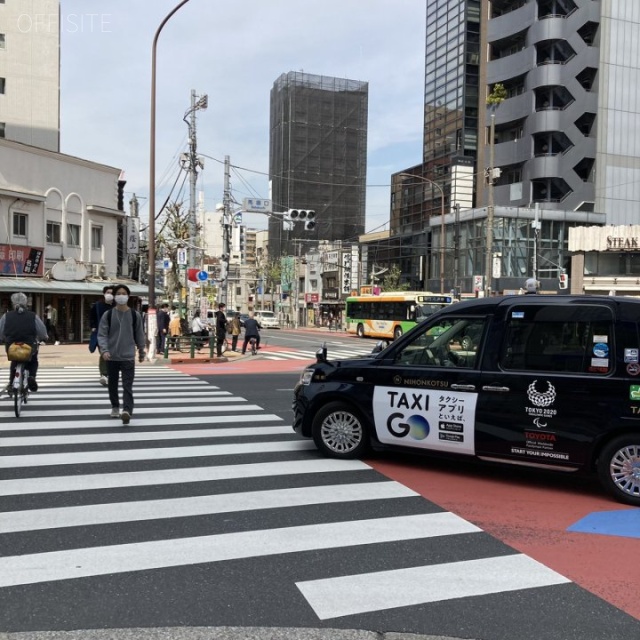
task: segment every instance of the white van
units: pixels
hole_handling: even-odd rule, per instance
[[[277,317],[273,311],[261,310],[263,311],[255,311],[255,319],[258,321],[262,328],[270,328],[279,329],[280,327]]]

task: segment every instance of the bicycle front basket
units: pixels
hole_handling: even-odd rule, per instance
[[[28,344],[19,342],[15,342],[10,345],[7,351],[7,356],[9,361],[21,362],[25,362],[31,360],[32,351],[32,347]]]

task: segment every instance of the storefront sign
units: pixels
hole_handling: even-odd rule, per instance
[[[351,254],[344,252],[342,258],[342,264],[343,268],[342,273],[342,293],[346,295],[350,294],[352,286],[352,269]]]
[[[72,258],[67,259],[69,260],[57,262],[51,269],[51,277],[56,280],[65,281],[81,281],[87,278],[88,273],[86,265],[77,262]]]
[[[305,302],[308,303],[313,303],[315,304],[319,302],[319,294],[317,293],[305,293]]]
[[[43,248],[39,247],[0,245],[0,271],[3,275],[24,276],[42,276],[44,271],[44,261]]]

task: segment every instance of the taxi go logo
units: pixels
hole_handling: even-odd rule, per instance
[[[393,436],[402,438],[407,436],[416,440],[422,440],[426,439],[430,431],[430,426],[428,421],[422,415],[412,415],[405,419],[404,414],[400,413],[392,413],[387,420],[387,429]]]

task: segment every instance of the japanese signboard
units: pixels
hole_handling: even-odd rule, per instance
[[[247,198],[243,198],[243,210],[247,212],[260,213],[272,213],[272,201],[267,199]]]
[[[0,245],[0,272],[2,275],[25,276],[43,276],[44,270],[44,251],[42,247],[35,247],[8,245]]]
[[[127,251],[129,255],[137,255],[139,252],[139,231],[140,219],[136,217],[128,217],[127,220]]]
[[[341,293],[344,294],[349,295],[351,291],[352,287],[352,264],[351,253],[346,252],[342,254],[342,276],[341,280],[342,284],[341,289]]]

